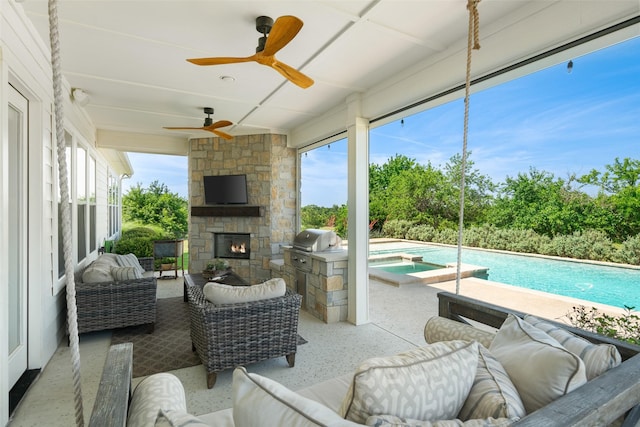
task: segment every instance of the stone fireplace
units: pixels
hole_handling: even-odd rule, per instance
[[[242,234],[247,238],[244,256],[228,257],[229,265],[249,283],[258,283],[271,278],[270,261],[283,258],[283,246],[290,244],[295,237],[297,223],[296,150],[286,146],[286,137],[282,135],[261,134],[235,137],[231,142],[220,138],[195,139],[190,142],[189,165],[189,257],[189,273],[200,273],[208,263],[220,255],[215,246],[215,236],[219,234]],[[248,205],[205,205],[203,177],[209,175],[228,175],[245,174],[247,178]]]

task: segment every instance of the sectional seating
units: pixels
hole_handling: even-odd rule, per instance
[[[151,333],[156,320],[156,300],[157,284],[153,272],[152,258],[138,260],[133,254],[122,255],[107,253],[100,256],[85,268],[78,271],[75,276],[77,316],[78,320],[78,332],[81,333],[147,324]]]

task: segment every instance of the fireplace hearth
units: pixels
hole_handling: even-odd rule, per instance
[[[214,233],[214,258],[250,259],[250,233]]]

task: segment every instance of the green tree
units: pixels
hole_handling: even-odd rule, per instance
[[[389,214],[388,204],[389,202],[389,187],[394,180],[405,171],[411,170],[417,166],[415,159],[411,159],[406,156],[397,154],[388,159],[384,164],[380,165],[374,163],[369,165],[369,213],[370,223],[377,229],[381,229]]]
[[[171,193],[166,185],[156,180],[151,183],[148,188],[143,188],[140,183],[133,187],[124,195],[122,200],[123,208],[123,220],[143,224],[150,224],[159,226],[168,233],[176,238],[182,238],[186,237],[188,229],[188,221],[187,200],[176,193]]]
[[[597,203],[601,210],[609,213],[606,218],[609,220],[599,226],[605,229],[613,239],[620,242],[631,236],[637,235],[640,231],[640,160],[626,158],[622,160],[615,158],[614,163],[605,166],[605,173],[594,170],[578,179],[580,183],[587,185],[596,185],[599,189]]]

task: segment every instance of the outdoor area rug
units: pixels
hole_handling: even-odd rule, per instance
[[[190,335],[190,325],[188,304],[183,301],[183,297],[157,299],[156,323],[154,333],[148,334],[145,325],[122,328],[113,331],[111,344],[116,344],[126,342],[133,342],[133,378],[197,365],[201,363],[197,353],[193,352]]]
[[[196,352],[192,351],[190,332],[190,324],[188,304],[183,301],[183,297],[157,299],[157,309],[154,333],[148,334],[145,325],[117,329],[113,331],[111,345],[127,342],[133,342],[133,378],[199,365],[201,362]],[[298,335],[298,346],[307,343],[305,339]]]

